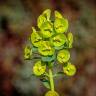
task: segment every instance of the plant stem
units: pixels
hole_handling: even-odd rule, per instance
[[[49,69],[49,75],[50,83],[51,91],[54,91],[54,83],[52,71],[53,70]]]

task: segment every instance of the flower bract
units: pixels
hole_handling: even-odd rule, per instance
[[[54,26],[56,33],[63,33],[67,31],[68,27],[68,20],[63,18],[56,18],[54,22]]]
[[[53,46],[58,47],[62,46],[63,44],[64,46],[64,42],[65,43],[67,39],[65,35],[63,34],[58,34],[54,36],[50,39],[50,40],[53,45]]]
[[[70,54],[68,50],[64,49],[62,50],[60,50],[57,55],[57,60],[61,63],[63,64],[64,63],[68,61],[70,57]]]
[[[42,38],[37,32],[33,30],[32,34],[31,35],[31,41],[33,45],[33,46],[38,47],[39,46],[42,39]]]
[[[55,91],[49,91],[44,95],[47,96],[59,96],[59,94]]]
[[[52,56],[53,55],[55,51],[54,48],[53,49],[49,41],[42,41],[41,45],[39,46],[38,50],[41,55],[48,56]]]
[[[30,59],[32,55],[32,48],[31,50],[30,46],[26,46],[24,50],[24,58],[26,59]]]
[[[41,61],[37,61],[33,67],[33,73],[38,76],[39,76],[43,74],[44,74],[44,73],[46,69],[46,65],[44,63],[43,65]]]
[[[69,63],[65,66],[63,68],[64,73],[69,76],[73,76],[76,72],[76,67],[72,64],[68,62]]]

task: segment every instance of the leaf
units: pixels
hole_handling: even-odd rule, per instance
[[[49,89],[50,89],[50,82],[47,80],[43,80],[42,82],[45,87]]]
[[[50,62],[54,60],[55,59],[55,55],[51,55],[53,56],[43,56],[41,57],[42,61],[47,62],[47,61]]]
[[[55,18],[63,18],[63,16],[57,11],[55,11]]]
[[[38,48],[34,46],[32,46],[32,50],[33,52],[37,52],[38,50]]]
[[[48,62],[47,64],[49,68],[52,68],[54,66],[54,62]]]

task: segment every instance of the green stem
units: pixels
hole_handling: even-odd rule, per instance
[[[50,83],[51,91],[54,91],[54,83],[52,71],[53,70],[49,69],[49,73]]]

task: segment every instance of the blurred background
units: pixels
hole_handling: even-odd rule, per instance
[[[29,75],[33,74],[32,73],[32,71],[33,61],[24,61],[23,56],[23,48],[26,41],[27,41],[30,34],[32,30],[31,29],[32,26],[36,26],[37,24],[37,18],[44,10],[48,8],[52,10],[52,15],[55,9],[56,10],[57,10],[63,14],[69,21],[69,31],[71,31],[74,35],[74,42],[73,47],[71,50],[71,59],[72,63],[76,65],[77,69],[77,72],[75,76],[68,78],[60,77],[55,79],[55,87],[56,91],[61,95],[59,96],[96,96],[96,0],[0,0],[0,96],[44,96],[44,95],[48,90],[44,87],[39,79]]]

